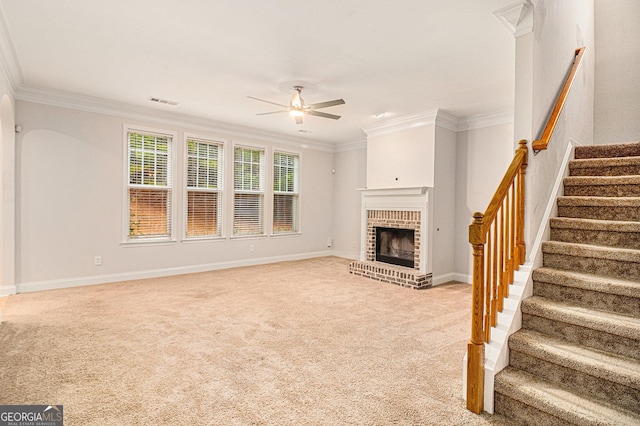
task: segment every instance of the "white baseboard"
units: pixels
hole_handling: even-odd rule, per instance
[[[443,284],[454,280],[453,279],[454,274],[452,273],[447,273],[449,274],[444,274],[437,276],[433,276],[432,279],[432,285],[435,286]]]
[[[358,261],[356,260],[360,260],[360,256],[359,253],[348,253],[337,251],[332,251],[331,254],[333,256]]]
[[[472,275],[456,273],[454,273],[454,281],[456,281],[464,283],[472,284],[473,280],[473,279]]]
[[[436,286],[439,285],[453,281],[454,281],[454,273],[446,273],[448,274],[444,274],[432,277],[432,285]]]
[[[434,286],[443,284],[454,281],[472,284],[472,277],[468,275],[452,272],[450,273],[444,274],[437,276],[433,277],[432,281]]]
[[[314,252],[280,256],[267,257],[198,265],[123,273],[63,279],[28,282],[18,284],[16,289],[18,293],[30,292],[75,287],[89,285],[104,284],[114,282],[134,280],[202,272],[239,267],[298,260],[329,256],[334,254],[330,251],[322,251],[320,252]]]
[[[12,286],[4,286],[0,287],[0,297],[5,297],[11,295],[16,294],[17,290],[16,286],[14,285],[10,285]]]

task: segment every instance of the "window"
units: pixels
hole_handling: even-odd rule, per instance
[[[223,164],[222,145],[218,143],[191,139],[187,139],[187,187],[186,214],[187,218],[186,237],[193,237],[221,236],[222,224],[221,216],[222,212],[222,175]]]
[[[128,209],[128,239],[149,238],[171,237],[172,227],[171,213],[172,209],[172,137],[167,135],[127,131],[128,145],[128,182],[127,187]]]
[[[273,234],[299,232],[299,156],[290,154],[274,152],[274,176],[273,230]]]
[[[234,207],[233,230],[233,235],[263,235],[264,174],[264,149],[237,147],[234,150]]]

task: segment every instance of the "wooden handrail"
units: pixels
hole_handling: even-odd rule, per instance
[[[502,311],[504,298],[508,297],[509,285],[513,283],[514,273],[525,261],[524,224],[524,180],[528,159],[528,152],[525,140],[521,140],[511,163],[495,194],[491,200],[484,214],[480,212],[473,213],[474,220],[469,227],[469,240],[473,248],[472,321],[471,336],[467,349],[467,409],[479,414],[484,410],[484,344],[490,342],[490,329],[497,324],[497,313]]]
[[[560,93],[540,139],[532,141],[532,149],[535,151],[546,150],[559,118],[567,98],[568,93],[572,85],[579,66],[582,60],[586,47],[583,47],[575,50],[575,56],[572,67],[566,79],[563,87]]]

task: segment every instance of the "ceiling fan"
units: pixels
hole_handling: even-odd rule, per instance
[[[264,115],[287,112],[295,119],[296,124],[302,124],[304,115],[310,115],[337,120],[341,116],[317,111],[317,109],[325,108],[333,106],[345,104],[344,99],[339,99],[307,105],[304,104],[304,100],[301,98],[302,86],[294,86],[290,88],[293,92],[289,105],[285,105],[250,96],[247,97],[249,98],[276,105],[285,108],[282,110],[256,114],[259,115]]]

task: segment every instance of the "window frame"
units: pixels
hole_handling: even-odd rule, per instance
[[[226,203],[225,201],[226,193],[225,189],[227,161],[226,152],[227,141],[223,139],[209,136],[198,135],[190,133],[184,133],[184,156],[183,167],[184,183],[183,221],[183,240],[188,241],[223,239],[225,238],[226,228],[225,224],[227,215],[225,209]],[[218,146],[218,150],[217,189],[202,188],[189,186],[189,158],[188,145],[189,141]],[[218,221],[217,226],[219,233],[215,234],[196,236],[188,236],[189,220],[189,192],[214,193],[218,193]]]
[[[268,180],[269,167],[267,163],[269,152],[266,146],[248,143],[238,142],[234,144],[229,157],[231,165],[230,169],[231,181],[229,190],[231,202],[231,214],[230,221],[231,225],[230,238],[258,238],[268,236],[267,223],[267,214],[268,210],[267,201],[267,188],[266,183]],[[261,206],[259,207],[261,211],[261,216],[259,220],[260,233],[236,233],[236,194],[255,194],[260,195]],[[240,149],[260,152],[261,156],[260,162],[259,185],[260,190],[244,189],[236,190],[236,161],[235,157],[237,149]]]
[[[123,201],[122,212],[123,216],[122,239],[122,243],[128,245],[153,244],[173,243],[176,242],[176,193],[175,189],[176,179],[176,151],[175,147],[177,138],[177,132],[144,126],[125,124],[123,126]],[[130,184],[130,154],[129,133],[139,133],[145,135],[164,137],[169,138],[168,145],[167,176],[167,185],[163,187],[140,184]],[[167,219],[169,222],[169,230],[168,235],[132,237],[130,233],[131,222],[129,188],[136,188],[143,189],[146,187],[150,189],[157,188],[166,188],[169,193],[167,199],[170,205],[167,209]]]
[[[301,185],[302,153],[284,149],[274,148],[271,154],[271,188],[272,193],[271,214],[271,235],[275,236],[296,235],[301,234],[301,212],[302,208],[301,197]],[[276,214],[275,210],[276,206],[276,195],[290,195],[295,196],[297,203],[295,215],[291,223],[297,228],[290,231],[281,231],[279,232],[275,230],[275,224]],[[294,157],[295,161],[294,170],[295,170],[294,191],[277,191],[275,187],[276,171],[276,165],[275,163],[276,155],[284,155]]]

